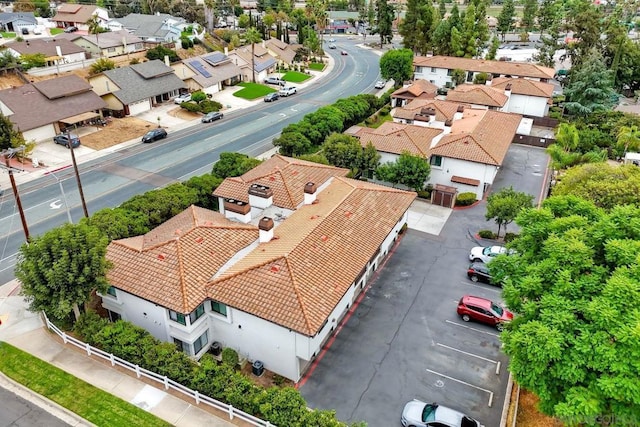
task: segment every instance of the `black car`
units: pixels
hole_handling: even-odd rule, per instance
[[[279,95],[277,92],[273,92],[266,95],[264,99],[264,102],[271,102],[275,101],[279,99]]]
[[[479,262],[475,262],[470,264],[468,268],[467,274],[470,280],[474,282],[482,281],[487,283],[494,284],[489,268],[486,263]]]
[[[77,148],[80,144],[80,140],[78,136],[76,135],[69,135],[65,133],[64,133],[56,135],[53,139],[54,143],[62,145],[66,147],[66,148],[70,148],[70,144],[73,148]],[[71,141],[71,144],[68,142]]]
[[[223,113],[217,112],[210,112],[203,116],[201,120],[202,123],[207,123],[215,121],[223,118]]]
[[[21,29],[21,33],[24,35],[28,35],[29,33],[29,29],[25,27],[22,27]]]
[[[65,34],[66,33],[72,33],[78,31],[78,28],[75,26],[69,26],[64,29]]]
[[[161,128],[156,128],[149,131],[142,137],[142,141],[143,143],[152,142],[157,140],[162,139],[167,137],[167,133],[165,129]]]

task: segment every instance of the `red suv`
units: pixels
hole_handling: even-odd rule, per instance
[[[478,296],[465,295],[460,300],[457,308],[457,312],[461,317],[463,321],[468,322],[472,320],[494,326],[501,332],[504,324],[510,322],[513,318],[513,314],[504,307],[490,300]]]

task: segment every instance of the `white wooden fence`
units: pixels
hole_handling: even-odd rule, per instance
[[[96,356],[110,362],[112,366],[119,366],[136,373],[137,378],[144,377],[152,380],[164,386],[165,390],[173,389],[184,395],[194,399],[197,405],[203,404],[227,413],[230,420],[237,418],[245,421],[254,426],[265,427],[275,427],[274,425],[237,409],[232,406],[216,400],[191,389],[166,377],[140,367],[129,362],[114,355],[103,351],[68,335],[50,322],[45,313],[43,314],[47,327],[61,338],[65,344],[70,344],[86,351],[88,356]]]

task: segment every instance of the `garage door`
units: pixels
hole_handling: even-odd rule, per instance
[[[129,114],[133,116],[150,110],[151,108],[151,104],[148,98],[147,100],[137,102],[135,103],[129,104]]]

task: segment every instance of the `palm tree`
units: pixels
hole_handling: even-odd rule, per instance
[[[246,43],[251,43],[251,59],[252,79],[253,84],[256,82],[255,75],[255,43],[259,43],[262,39],[260,33],[255,27],[250,27],[245,34],[245,39]]]
[[[617,137],[617,148],[623,150],[622,157],[624,157],[629,150],[636,151],[640,148],[640,131],[637,125],[630,126],[622,126],[619,131]]]
[[[93,34],[96,35],[96,44],[98,47],[100,53],[100,57],[103,54],[98,42],[98,34],[103,31],[102,30],[98,16],[94,14],[84,23],[88,26],[88,30],[89,34]]]

